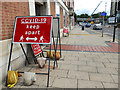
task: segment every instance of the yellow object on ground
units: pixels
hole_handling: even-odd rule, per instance
[[[54,51],[51,51],[51,57],[49,58],[53,59],[53,55]],[[47,51],[47,57],[49,57],[49,55],[50,51]]]
[[[16,84],[18,80],[18,76],[20,76],[22,75],[17,72],[19,71],[8,71],[7,78],[7,85],[10,89],[11,88]]]
[[[55,52],[53,51],[51,51],[51,57],[49,58],[54,59],[55,57]],[[56,59],[59,60],[60,58],[60,52],[56,52]],[[50,51],[47,51],[47,57],[49,57],[49,55]]]

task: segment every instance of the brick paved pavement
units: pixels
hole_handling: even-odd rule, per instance
[[[109,46],[96,46],[82,45],[71,45],[63,44],[61,45],[61,49],[65,51],[67,50],[68,51],[77,51],[81,52],[79,51],[86,52],[105,52],[112,53],[116,53],[120,52],[118,49],[118,44],[114,43],[106,42],[104,43],[108,45]],[[53,45],[52,48],[53,49],[54,49]],[[59,45],[58,48],[59,50]]]
[[[87,32],[87,30],[89,29],[85,28],[85,31],[82,31],[80,27],[77,27],[71,31],[69,37],[64,37],[60,40],[62,40],[62,58],[63,56],[64,60],[59,60],[58,63],[59,66],[55,70],[51,69],[50,76],[50,88],[118,88],[118,45],[115,43],[107,42],[111,40],[111,37],[106,36],[102,37],[98,34],[92,33],[91,31]],[[14,87],[17,88],[45,88],[46,86],[47,80],[47,76],[43,75],[36,75],[37,77],[37,81],[31,86],[24,86],[23,83],[22,77],[20,77],[16,86]],[[25,71],[38,72],[46,72],[47,68],[41,69],[36,65],[32,65],[30,66],[24,67],[19,70]],[[53,65],[53,63],[51,60],[51,65]]]

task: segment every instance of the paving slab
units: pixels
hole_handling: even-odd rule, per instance
[[[109,63],[111,62],[107,59],[109,58],[103,58],[101,57],[97,59],[95,58],[94,57],[93,62],[105,62]]]
[[[82,60],[84,61],[71,61],[70,64],[77,65],[87,65],[87,61]]]
[[[52,87],[65,88],[77,88],[77,79],[73,79],[65,78],[56,78],[53,83]]]
[[[108,83],[106,82],[110,83],[114,83],[114,82],[110,74],[106,74],[94,73],[89,73],[90,79],[90,80],[95,81],[99,81],[104,82]]]
[[[104,88],[118,88],[118,84],[110,83],[103,83]]]
[[[77,65],[67,64],[62,64],[60,68],[58,69],[65,70],[78,70],[78,69]]]
[[[87,81],[83,80],[78,80],[78,88],[103,88],[103,86],[101,82],[91,81],[89,81],[85,80]]]
[[[104,62],[105,67],[114,68],[118,68],[118,64],[112,63],[108,63]]]
[[[68,75],[69,70],[61,70],[57,69],[59,70],[53,70],[50,74],[51,77],[55,77],[54,76],[58,77],[62,77],[66,78]]]
[[[78,57],[73,56],[75,57],[65,56],[64,59],[68,61],[78,61]]]
[[[98,73],[108,74],[112,74],[115,75],[113,74],[118,75],[118,73],[116,69],[114,68],[102,68],[98,67],[97,70],[98,68]]]
[[[79,61],[89,61],[93,62],[94,60],[94,58],[88,58],[84,57],[86,58],[79,57]]]
[[[104,67],[103,63],[101,62],[88,62],[87,60],[87,65],[90,66],[100,67]]]
[[[107,59],[111,62],[110,63],[118,64],[118,60],[120,59],[110,58],[109,58]]]
[[[95,54],[94,56],[94,54],[90,55],[89,54],[85,54],[86,58],[92,58],[92,57],[96,58],[100,58],[100,56]]]
[[[74,78],[82,80],[89,80],[89,76],[87,72],[83,72],[70,70],[68,74],[68,78]]]
[[[93,72],[97,73],[97,68],[96,67],[88,66],[87,65],[83,66],[79,65],[78,69],[79,71],[88,72]]]

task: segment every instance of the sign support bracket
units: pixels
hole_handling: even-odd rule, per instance
[[[60,33],[60,29],[59,24],[60,26],[59,22],[59,18],[55,18],[58,19],[58,32],[56,45],[55,52],[55,58],[54,65],[53,69],[55,69],[55,61],[56,63],[56,67],[58,67],[57,60],[56,59],[56,55],[58,43],[58,39],[59,39],[59,43],[60,51],[60,58],[61,56],[61,46]]]
[[[49,61],[48,72],[48,78],[47,83],[47,87],[49,87],[49,80],[50,68],[50,62],[51,50],[51,43],[50,45],[50,50],[49,57]]]
[[[22,44],[20,42],[20,45],[22,49],[25,56],[28,63],[29,64],[30,64],[27,56],[24,49]]]

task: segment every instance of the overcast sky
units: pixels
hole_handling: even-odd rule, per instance
[[[74,0],[74,7],[75,13],[79,15],[80,14],[86,13],[90,15],[91,15],[94,10],[100,2],[101,1],[103,1],[94,13],[94,14],[100,12],[105,11],[105,2],[107,2],[106,7],[106,11],[108,16],[110,13],[110,9],[111,5],[110,7],[111,3],[111,0]]]

